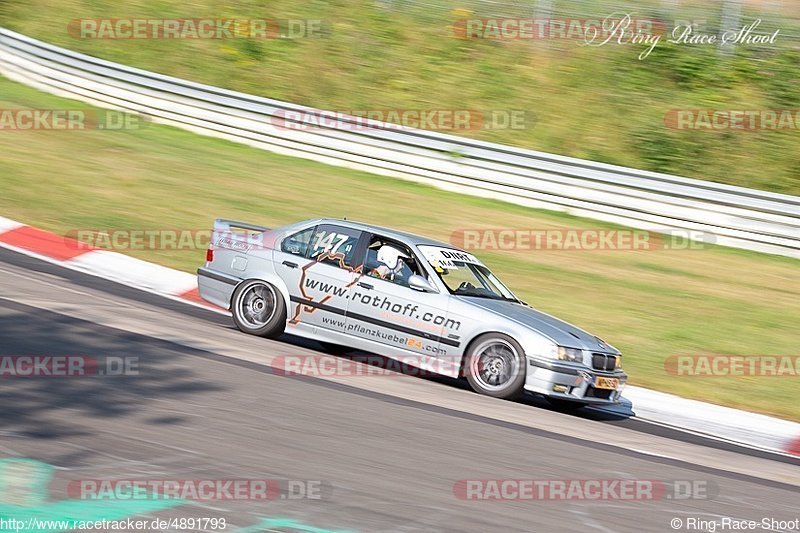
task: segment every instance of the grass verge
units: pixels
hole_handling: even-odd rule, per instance
[[[734,54],[723,56],[715,46],[670,44],[665,36],[647,59],[639,60],[645,45],[581,46],[580,39],[496,40],[455,38],[454,21],[482,17],[549,17],[534,11],[531,2],[497,2],[477,0],[441,0],[433,3],[365,0],[330,2],[198,0],[190,4],[148,0],[4,0],[0,2],[0,23],[39,39],[110,60],[213,85],[332,110],[474,110],[487,113],[523,110],[536,120],[526,120],[521,129],[497,127],[454,131],[461,135],[594,160],[797,195],[800,191],[800,166],[797,159],[800,122],[778,131],[716,131],[670,128],[664,123],[671,110],[767,110],[800,108],[800,52],[796,46],[800,12],[794,2],[744,1],[741,25],[763,18],[759,32],[781,31],[773,46],[739,46]],[[129,39],[83,38],[67,30],[71,21],[79,19],[180,18],[321,20],[320,38],[280,39]],[[618,0],[612,3],[593,0],[535,3],[552,6],[551,18],[604,18],[614,12],[663,21],[669,33],[675,21],[695,21],[695,32],[714,34],[722,16],[722,3],[702,0]]]

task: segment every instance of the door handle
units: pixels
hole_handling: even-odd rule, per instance
[[[357,285],[363,288],[370,290],[371,290],[375,287],[373,285],[362,282],[358,282]]]
[[[287,261],[283,261],[282,264],[290,268],[297,268],[298,264],[293,262]]]

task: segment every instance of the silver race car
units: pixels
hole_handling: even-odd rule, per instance
[[[592,334],[533,308],[518,299],[485,265],[470,253],[430,239],[370,225],[334,219],[309,220],[275,229],[219,219],[216,223],[204,266],[198,269],[199,294],[204,300],[231,310],[235,324],[242,332],[274,338],[285,332],[314,340],[329,350],[346,347],[386,356],[425,370],[453,377],[465,377],[475,391],[498,398],[513,398],[527,390],[544,395],[553,402],[569,406],[617,403],[628,376],[621,369],[621,352]]]

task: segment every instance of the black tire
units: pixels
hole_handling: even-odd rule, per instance
[[[334,343],[323,341],[316,341],[321,347],[323,351],[329,354],[336,355],[342,355],[352,351],[352,348],[342,345]]]
[[[234,292],[231,302],[231,310],[234,322],[238,329],[249,334],[273,338],[280,336],[284,331],[286,324],[286,308],[285,301],[279,290],[272,285],[262,280],[248,280],[241,283]]]
[[[480,336],[471,344],[465,358],[464,373],[470,385],[476,392],[492,397],[506,399],[515,399],[523,394],[526,375],[526,362],[524,352],[519,344],[509,336],[498,333],[491,333]]]

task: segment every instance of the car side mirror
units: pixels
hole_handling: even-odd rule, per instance
[[[408,284],[410,288],[418,291],[432,293],[438,293],[439,291],[429,280],[422,276],[414,274],[408,278]]]

